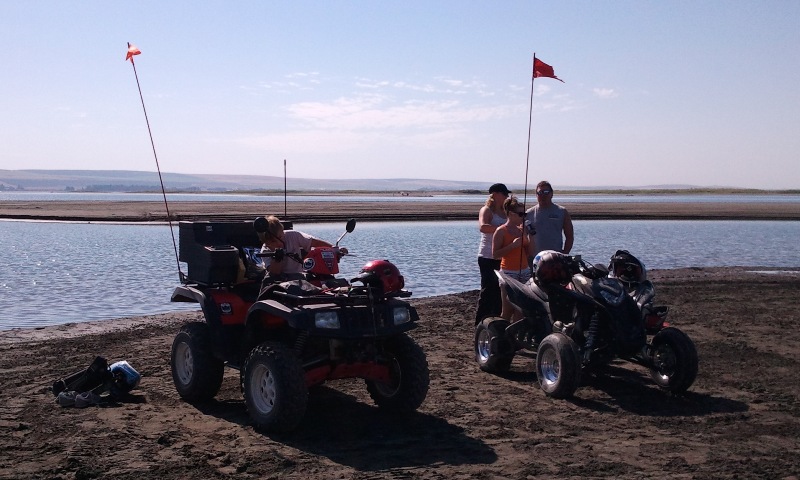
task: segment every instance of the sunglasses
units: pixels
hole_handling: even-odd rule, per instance
[[[552,193],[552,191],[550,190],[542,190],[540,191],[536,191],[537,195],[546,195]]]

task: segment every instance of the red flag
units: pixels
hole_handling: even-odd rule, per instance
[[[555,75],[553,67],[549,65],[534,57],[533,78],[546,77],[551,78],[564,82]]]
[[[128,49],[127,54],[125,59],[126,61],[130,60],[133,62],[132,56],[141,54],[141,51],[134,45],[130,43],[128,43]]]

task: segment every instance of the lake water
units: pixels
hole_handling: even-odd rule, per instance
[[[41,326],[134,316],[198,308],[195,304],[170,303],[170,295],[180,279],[168,225],[0,221],[0,329]],[[705,266],[800,267],[800,252],[795,239],[800,238],[800,222],[756,221],[605,221],[575,221],[576,242],[572,252],[592,263],[605,263],[617,249],[624,248],[640,258],[651,269]],[[340,266],[343,277],[352,278],[368,260],[386,258],[396,264],[405,277],[407,288],[420,297],[460,292],[480,288],[477,264],[477,229],[474,221],[430,222],[362,223],[341,242],[353,255],[345,257]],[[344,225],[322,224],[296,224],[295,228],[334,242],[343,231]]]

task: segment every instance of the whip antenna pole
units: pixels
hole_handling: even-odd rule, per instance
[[[284,170],[284,219],[286,219],[287,213],[287,177],[286,160],[285,158],[283,162]]]
[[[151,145],[155,160],[166,211],[169,228],[171,234],[173,247],[180,281],[183,281],[184,277],[180,267],[178,252],[170,214],[163,180],[158,160],[151,129],[149,122],[137,73],[133,56],[141,53],[137,47],[128,42],[128,51],[126,56],[126,60],[130,60],[133,69],[144,114]]]

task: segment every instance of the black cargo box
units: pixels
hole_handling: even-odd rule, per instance
[[[239,251],[235,246],[229,245],[220,245],[218,246],[205,246],[198,249],[192,257],[191,261],[187,262],[188,268],[188,277],[190,281],[196,282],[208,285],[225,284],[231,284],[235,282],[237,278],[239,269]]]
[[[262,244],[253,226],[253,221],[181,221],[179,225],[179,261],[188,264],[188,281],[209,285],[230,284],[235,282],[238,275],[240,252],[243,247],[260,248]],[[292,223],[283,220],[284,229],[292,229]]]
[[[194,256],[201,254],[202,247],[225,245],[237,247],[260,247],[261,243],[254,229],[252,221],[225,222],[203,221],[192,222],[184,221],[179,223],[179,260],[191,264]]]
[[[231,284],[237,280],[239,266],[239,247],[260,247],[261,243],[254,229],[252,221],[233,221],[225,222],[203,221],[189,222],[179,222],[179,261],[186,262],[188,269],[187,277],[189,281],[208,285]]]

